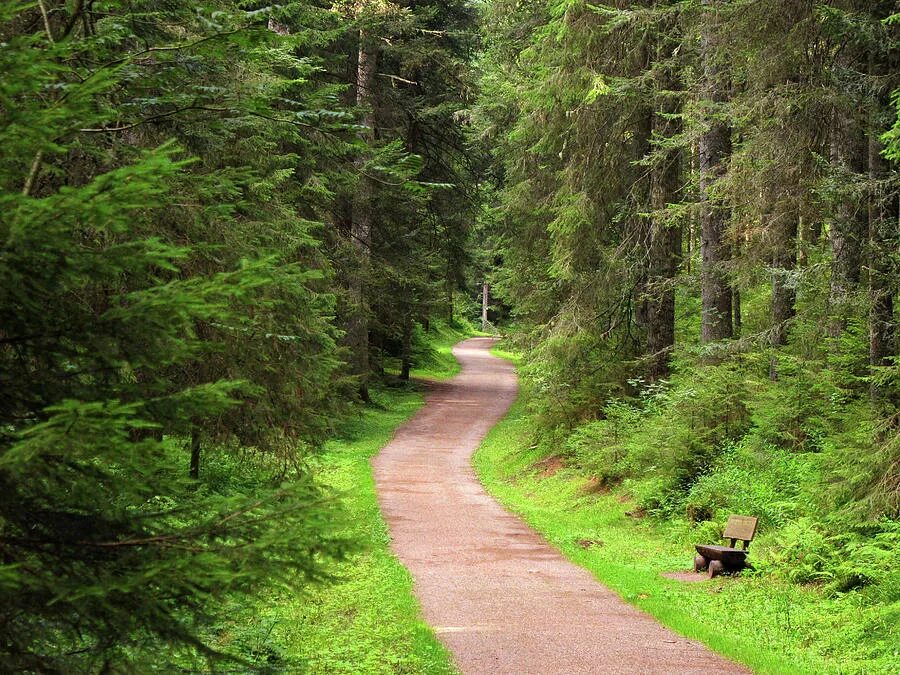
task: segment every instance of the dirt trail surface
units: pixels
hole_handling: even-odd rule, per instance
[[[450,650],[462,673],[560,673],[743,673],[750,672],[712,653],[702,645],[672,633],[598,583],[586,570],[570,563],[523,522],[503,509],[480,485],[470,464],[470,457],[490,428],[504,415],[515,399],[518,386],[512,365],[489,354],[491,338],[474,338],[461,343],[453,350],[463,369],[455,379],[433,385],[425,406],[396,435],[373,462],[380,502],[393,538],[393,550],[414,576],[415,590],[427,620]]]

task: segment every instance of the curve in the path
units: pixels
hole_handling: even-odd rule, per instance
[[[512,365],[489,354],[491,338],[474,338],[459,344],[453,351],[463,369],[456,378],[432,386],[425,406],[404,426],[373,461],[380,503],[392,534],[392,549],[411,572],[425,617],[449,649],[462,673],[630,673],[746,673],[744,669],[665,628],[597,582],[587,571],[569,562],[523,522],[506,511],[484,491],[471,468],[470,457],[490,428],[506,413],[517,395],[517,381]]]

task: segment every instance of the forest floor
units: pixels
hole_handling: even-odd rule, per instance
[[[490,355],[493,340],[474,337],[453,349],[463,369],[455,379],[432,384],[424,407],[399,430],[374,461],[376,488],[392,539],[392,549],[412,575],[424,617],[451,652],[462,672],[568,673],[679,672],[747,672],[698,643],[675,634],[595,581],[587,571],[569,562],[532,529],[510,513],[484,491],[472,467],[471,456],[491,428],[503,417],[518,395],[513,364]]]

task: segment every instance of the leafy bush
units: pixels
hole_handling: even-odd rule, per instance
[[[887,519],[862,527],[835,520],[823,523],[808,516],[786,525],[779,534],[776,548],[768,562],[769,568],[775,573],[797,583],[822,583],[828,592],[834,594],[869,587],[868,596],[880,602],[891,603],[900,599],[900,523]]]
[[[751,514],[760,518],[760,528],[781,527],[810,510],[808,493],[817,482],[819,465],[814,456],[792,453],[776,447],[760,445],[751,438],[741,444],[729,447],[716,461],[710,471],[699,478],[687,494],[685,502],[686,515],[693,521],[723,518],[732,513]]]

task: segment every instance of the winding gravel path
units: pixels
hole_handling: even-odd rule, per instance
[[[470,457],[490,428],[503,416],[516,398],[517,384],[512,365],[489,354],[491,338],[474,338],[461,343],[453,350],[463,369],[455,379],[433,385],[424,407],[398,433],[373,461],[380,504],[393,536],[393,550],[414,576],[416,592],[426,619],[449,649],[462,673],[556,674],[593,673],[748,673],[694,641],[676,635],[602,586],[585,570],[567,561],[528,526],[505,510],[483,490],[470,465]]]

